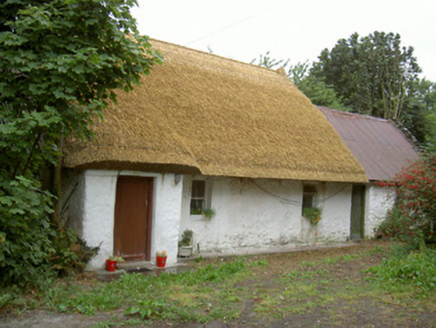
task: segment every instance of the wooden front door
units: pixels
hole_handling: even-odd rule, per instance
[[[152,217],[152,211],[153,179],[151,178],[128,176],[119,176],[117,182],[115,212],[114,239],[114,254],[122,257],[127,260],[150,260],[151,239]]]
[[[364,219],[365,197],[365,185],[353,185],[352,192],[351,220],[350,233],[350,239],[360,239],[364,237]]]

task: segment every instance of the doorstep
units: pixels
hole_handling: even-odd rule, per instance
[[[123,264],[121,269],[116,269],[115,271],[111,272],[104,269],[96,270],[95,272],[97,279],[104,281],[110,281],[118,279],[124,274],[139,273],[145,276],[158,276],[163,273],[177,274],[181,272],[189,270],[189,268],[186,263],[177,263],[171,266],[167,266],[163,268],[158,267],[150,262],[144,261],[132,261],[130,262],[126,262]]]

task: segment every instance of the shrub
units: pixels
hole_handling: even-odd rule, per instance
[[[52,225],[49,216],[51,212],[53,196],[48,192],[40,190],[40,182],[20,176],[15,179],[6,179],[0,173],[0,286],[14,285],[24,286],[30,283],[34,285],[40,285],[49,278],[58,275],[64,275],[82,270],[87,262],[95,253],[97,249],[88,248],[72,231],[60,229]]]
[[[54,254],[53,242],[54,234],[48,216],[52,203],[52,199],[49,193],[39,191],[40,184],[36,181],[21,177],[11,180],[4,178],[0,175],[0,272],[0,285],[24,284],[30,281],[36,282],[50,273],[49,260],[49,254]]]
[[[392,237],[416,246],[423,242],[427,244],[436,243],[435,229],[436,217],[436,156],[428,156],[422,158],[395,176],[393,180],[379,183],[381,186],[394,189],[396,193],[396,202],[393,209],[389,214],[386,222],[379,227],[379,234],[383,236]]]

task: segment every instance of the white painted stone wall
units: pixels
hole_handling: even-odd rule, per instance
[[[173,174],[161,174],[121,171],[88,170],[75,177],[78,185],[70,200],[69,217],[75,219],[69,224],[79,232],[89,246],[100,246],[100,253],[88,264],[88,269],[103,268],[104,260],[113,253],[113,237],[116,182],[119,174],[154,177],[154,181],[151,256],[154,263],[156,251],[166,250],[168,254],[167,264],[171,265],[177,262],[177,242],[182,232],[186,229],[194,230],[194,243],[204,253],[240,254],[267,251],[292,246],[344,241],[348,239],[350,231],[351,197],[352,185],[345,183],[316,183],[318,192],[314,204],[322,210],[322,218],[317,227],[313,227],[301,214],[303,183],[296,181],[288,181],[264,179],[246,179],[219,177],[202,177],[210,184],[211,198],[211,206],[216,212],[216,217],[208,219],[201,215],[190,215],[190,205],[192,176],[184,176],[179,183]],[[385,217],[388,210],[392,207],[394,200],[392,192],[375,185],[368,185],[366,193],[365,224],[365,236],[373,236],[374,229]]]
[[[183,181],[176,183],[174,174],[150,174],[141,172],[98,170],[89,170],[82,173],[79,179],[79,185],[75,192],[70,211],[77,222],[72,222],[72,226],[81,227],[82,237],[90,247],[100,246],[100,251],[88,264],[87,269],[91,270],[102,268],[106,258],[113,254],[114,214],[117,177],[121,175],[141,176],[154,178],[153,204],[152,231],[151,252],[151,260],[154,264],[156,251],[166,250],[168,254],[167,265],[171,265],[177,262],[177,244],[180,227],[181,205]]]
[[[322,209],[322,219],[319,223],[319,239],[323,242],[344,242],[349,238],[350,234],[351,203],[352,185],[348,183],[321,183],[322,188],[320,188],[321,192],[319,202]]]
[[[212,220],[199,215],[190,215],[190,203],[192,180],[193,176],[185,176],[183,194],[181,227],[180,234],[186,229],[194,230],[194,245],[199,245],[201,252],[210,253],[243,254],[274,249],[287,245],[310,244],[334,241],[339,242],[344,241],[349,237],[351,202],[351,184],[329,183],[318,183],[317,207],[322,208],[322,219],[319,223],[317,228],[312,227],[308,221],[301,216],[303,182],[278,180],[256,179],[220,178],[207,178],[207,183],[211,184],[211,206],[216,212],[216,216]]]
[[[374,184],[371,184],[367,186],[365,198],[366,198],[365,219],[365,236],[369,237],[373,237],[375,230],[386,217],[388,211],[393,207],[395,200],[395,192],[389,189],[378,186]]]

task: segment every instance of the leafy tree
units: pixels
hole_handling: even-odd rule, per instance
[[[282,67],[285,69],[288,67],[290,59],[287,59],[286,61],[282,59],[278,60],[270,56],[270,52],[268,50],[265,55],[260,54],[258,60],[254,59],[251,62],[251,64],[256,65],[270,69],[276,69]]]
[[[57,251],[53,241],[61,235],[50,223],[48,216],[53,210],[53,197],[42,189],[40,182],[42,168],[52,165],[61,166],[59,161],[62,150],[62,138],[72,133],[88,138],[93,137],[89,127],[97,116],[101,116],[109,101],[116,101],[114,89],[131,90],[143,74],[147,74],[154,63],[160,62],[160,57],[151,47],[147,38],[137,34],[136,23],[129,11],[135,0],[7,0],[0,3],[0,233],[0,283],[13,283],[33,279],[48,267],[54,267],[49,261]]]
[[[313,75],[309,75],[309,65],[307,62],[303,63],[298,63],[295,65],[289,65],[290,60],[278,60],[270,57],[270,53],[268,52],[264,55],[260,55],[257,61],[254,58],[250,63],[253,64],[271,69],[276,69],[283,66],[288,77],[302,93],[306,95],[315,105],[328,107],[338,109],[346,109],[341,100],[335,91],[332,86],[327,85],[322,78],[318,78]]]
[[[405,120],[408,121],[407,125],[415,132],[415,136],[420,140],[424,142],[426,147],[429,152],[436,152],[436,84],[425,79],[420,79],[414,82],[414,93],[409,102],[410,109],[406,114]]]
[[[305,63],[298,63],[294,66],[290,66],[288,72],[288,76],[301,92],[307,96],[311,100],[313,104],[330,108],[346,110],[348,109],[342,104],[342,98],[336,92],[332,86],[326,84],[322,78],[317,78],[316,76],[309,74],[309,65],[306,61]]]
[[[318,62],[314,63],[311,74],[323,79],[327,85],[331,85],[342,99],[345,105],[360,113],[408,123],[407,116],[411,110],[411,101],[418,76],[421,70],[413,53],[413,47],[402,47],[399,34],[379,32],[375,32],[360,38],[357,33],[352,34],[349,39],[342,39],[330,50],[326,49],[322,51]],[[414,127],[410,124],[406,127]]]

